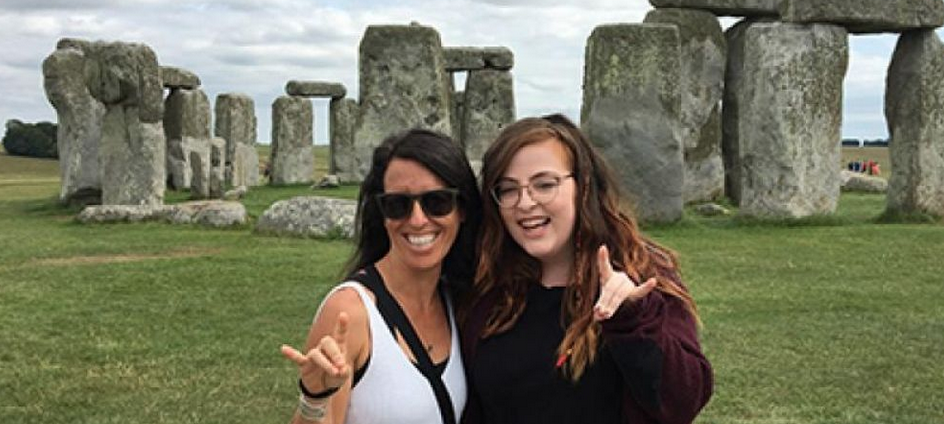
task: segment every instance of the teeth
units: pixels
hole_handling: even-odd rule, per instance
[[[532,218],[534,219],[529,219],[521,221],[520,224],[527,229],[534,228],[545,224],[549,222],[549,218]]]
[[[415,235],[411,235],[407,236],[407,238],[410,244],[418,246],[424,246],[432,243],[436,237],[435,234],[431,234],[427,235],[419,236]]]

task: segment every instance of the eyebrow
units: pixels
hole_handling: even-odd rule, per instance
[[[527,181],[532,181],[538,178],[551,176],[558,177],[562,175],[566,175],[566,173],[560,173],[556,171],[546,170],[535,173],[529,177]],[[505,182],[512,182],[517,183],[519,180],[505,176],[499,178],[498,183]]]

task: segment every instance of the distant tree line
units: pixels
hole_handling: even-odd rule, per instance
[[[58,158],[57,135],[57,125],[45,121],[32,124],[13,119],[6,122],[6,132],[2,140],[3,147],[8,154],[13,155],[44,158]]]
[[[883,139],[863,140],[852,138],[848,138],[846,139],[842,139],[841,144],[846,147],[887,147],[889,143],[888,139]]]

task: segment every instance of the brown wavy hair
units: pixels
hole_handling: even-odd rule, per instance
[[[573,238],[575,242],[573,283],[565,288],[561,311],[561,323],[566,326],[564,338],[558,347],[558,354],[568,357],[562,372],[575,382],[595,359],[601,331],[599,324],[593,321],[593,308],[600,291],[600,275],[596,260],[599,247],[605,244],[616,269],[626,272],[633,280],[641,283],[654,276],[658,280],[656,290],[681,300],[694,318],[698,319],[694,300],[679,281],[676,254],[642,235],[634,218],[620,209],[620,195],[614,176],[602,157],[578,128],[563,115],[556,114],[538,118],[525,118],[505,128],[483,156],[482,185],[484,212],[479,244],[479,259],[473,289],[478,299],[495,290],[498,301],[485,323],[481,338],[508,331],[524,310],[528,286],[541,281],[541,263],[526,253],[511,237],[504,225],[496,201],[488,194],[506,171],[514,155],[525,146],[550,139],[558,140],[568,152],[576,185],[576,220]]]

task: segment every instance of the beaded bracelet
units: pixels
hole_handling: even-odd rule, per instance
[[[326,415],[327,411],[328,399],[309,400],[304,394],[299,394],[299,400],[298,411],[301,418],[305,420],[320,423]]]

